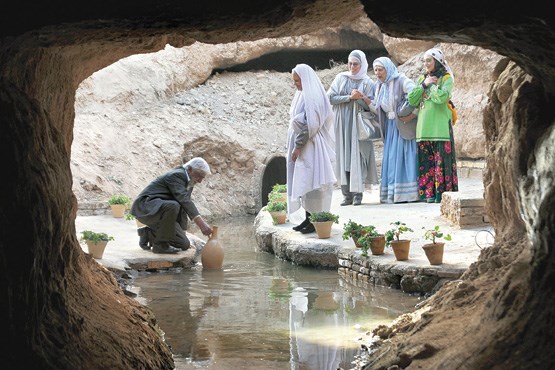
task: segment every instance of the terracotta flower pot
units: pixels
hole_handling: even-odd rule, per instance
[[[371,238],[371,241],[370,248],[372,255],[380,255],[384,254],[385,244],[386,244],[385,237],[384,235],[379,235]]]
[[[396,260],[401,261],[407,260],[409,257],[410,244],[410,240],[395,240],[391,241],[391,246],[394,252],[394,254],[396,258]]]
[[[286,221],[287,215],[286,211],[277,211],[275,212],[268,212],[270,213],[273,220],[274,224],[284,224]]]
[[[112,204],[111,207],[111,209],[113,217],[118,218],[123,218],[125,213],[126,207],[124,204]]]
[[[315,228],[318,238],[323,239],[330,238],[331,234],[332,226],[334,222],[335,221],[325,221],[321,222],[312,222]]]
[[[95,242],[91,240],[87,240],[86,243],[88,248],[89,254],[91,254],[94,258],[98,259],[102,259],[105,248],[108,242],[109,241],[100,241],[95,243]]]
[[[444,251],[444,243],[440,242],[435,242],[437,243],[432,243],[423,245],[422,248],[423,248],[428,259],[431,265],[438,265],[442,264],[443,257]]]

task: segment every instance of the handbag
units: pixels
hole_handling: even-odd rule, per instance
[[[396,125],[399,131],[401,137],[406,140],[412,140],[416,138],[417,116],[408,122],[404,122],[398,119],[396,121]],[[401,98],[398,104],[396,112],[397,117],[403,117],[407,116],[413,112],[415,108],[409,104],[406,93]]]
[[[381,139],[383,138],[381,127],[378,121],[378,118],[376,114],[370,111],[365,111],[359,108],[356,117],[356,121],[358,137],[359,141],[369,141]]]

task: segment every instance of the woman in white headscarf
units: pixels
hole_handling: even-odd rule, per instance
[[[288,131],[287,158],[287,177],[288,211],[290,218],[292,214],[303,208],[305,212],[305,221],[292,229],[305,233],[310,233],[315,231],[314,225],[309,221],[310,214],[314,212],[330,211],[333,190],[336,179],[334,172],[335,157],[333,131],[333,112],[324,88],[319,78],[311,67],[305,64],[298,64],[292,71],[292,77],[297,90],[291,104],[290,111],[290,123]]]
[[[365,188],[365,184],[378,184],[378,179],[373,141],[359,141],[355,118],[358,109],[370,110],[371,101],[368,96],[371,92],[375,82],[367,75],[368,65],[365,54],[359,50],[353,50],[348,56],[348,65],[349,71],[338,73],[327,92],[335,114],[336,164],[336,176],[340,183],[343,196],[342,206],[349,205],[360,205]]]
[[[433,48],[424,53],[424,60],[425,74],[419,77],[416,88],[409,94],[408,98],[411,105],[416,105],[420,107],[416,132],[418,168],[419,197],[429,203],[441,203],[442,193],[446,191],[458,191],[458,181],[455,149],[452,125],[453,115],[448,105],[451,98],[454,79],[451,69],[447,63],[441,49]]]
[[[414,109],[409,108],[407,112],[401,113],[398,108],[403,99],[406,101],[406,94],[415,87],[415,83],[399,71],[389,57],[381,57],[374,60],[373,69],[378,81],[374,93],[373,102],[378,113],[379,120],[384,132],[384,146],[381,172],[380,203],[391,203],[412,202],[418,200],[417,169],[415,132],[416,121],[412,119],[416,117]]]

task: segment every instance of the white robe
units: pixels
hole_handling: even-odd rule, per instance
[[[291,105],[287,147],[287,177],[288,213],[291,214],[302,208],[311,213],[316,212],[329,211],[331,207],[331,200],[336,178],[334,172],[335,157],[333,131],[333,113],[323,86],[314,71],[305,69],[295,70],[300,75],[303,86],[303,91],[297,91]],[[305,124],[308,128],[308,139],[296,161],[291,160],[292,152],[295,148],[295,138]]]

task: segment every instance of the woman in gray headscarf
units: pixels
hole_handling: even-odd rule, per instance
[[[336,166],[336,177],[340,183],[343,196],[342,206],[349,205],[360,205],[365,188],[365,184],[377,184],[378,180],[373,141],[359,141],[355,118],[358,108],[369,112],[371,101],[368,97],[374,87],[374,82],[367,74],[368,64],[365,54],[359,50],[353,50],[350,54],[348,60],[349,71],[338,73],[327,92],[335,114]]]

